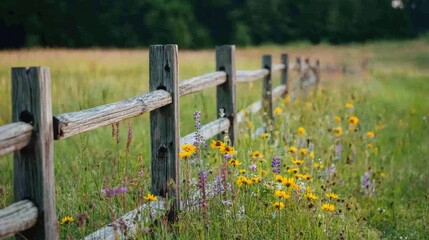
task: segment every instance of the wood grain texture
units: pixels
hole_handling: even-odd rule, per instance
[[[19,150],[26,146],[29,142],[31,138],[33,127],[29,124],[22,122],[18,122],[9,124],[0,126],[0,156],[5,155],[5,154]]]
[[[11,205],[6,208],[0,210],[0,239],[1,239],[15,235],[15,233],[23,231],[32,227],[36,223],[38,215],[38,210],[34,203],[28,200],[24,200],[15,203]]]
[[[216,90],[216,110],[217,116],[223,110],[225,116],[219,116],[228,118],[230,122],[230,127],[228,130],[230,145],[234,145],[237,137],[236,110],[237,112],[236,103],[236,68],[235,49],[235,45],[225,45],[216,47],[216,70],[225,72],[227,77],[227,81],[223,84],[218,86]],[[223,137],[219,134],[218,138],[220,139]]]
[[[150,91],[154,91],[158,89],[163,89],[170,93],[172,101],[170,104],[154,110],[150,113],[151,141],[151,190],[153,194],[164,197],[173,202],[172,207],[169,211],[168,216],[169,221],[175,221],[180,207],[180,185],[179,170],[180,164],[178,156],[180,147],[179,116],[178,59],[178,49],[177,45],[155,45],[150,47],[149,55],[150,67],[150,81],[149,85]]]
[[[285,96],[287,95],[289,90],[290,90],[290,85],[288,79],[289,67],[288,54],[284,53],[285,54],[281,54],[281,62],[284,66],[284,67],[281,71],[281,75],[280,84],[286,86],[285,90],[282,95]]]
[[[262,108],[264,119],[265,124],[266,126],[270,126],[270,121],[274,120],[273,119],[273,108],[272,87],[272,56],[270,55],[264,55],[262,58],[262,65],[269,73],[265,76],[263,80],[262,97]]]
[[[171,103],[173,101],[170,93],[164,90],[155,90],[156,91],[149,92],[129,99],[76,112],[65,113],[55,116],[55,139],[58,140],[79,134],[118,122],[130,118],[138,116]]]
[[[188,80],[184,80],[179,83],[179,92],[180,96],[182,96],[197,92],[208,88],[217,86],[226,82],[227,78],[225,72],[221,71],[216,71],[218,72],[208,73],[201,76],[195,77]]]
[[[200,134],[207,140],[217,135],[230,128],[230,122],[228,118],[220,118],[218,119],[213,121],[209,123],[202,126],[200,130]],[[187,143],[189,144],[193,144],[195,140],[195,132],[193,132],[185,136],[180,139],[180,145],[182,145]]]
[[[137,208],[129,212],[120,218],[104,227],[85,237],[85,240],[105,240],[128,239],[134,239],[135,236],[137,240],[138,238],[137,233],[142,232],[142,225],[147,222],[156,220],[160,217],[165,214],[167,210],[166,205],[166,201],[162,198],[158,196],[158,201],[152,202],[147,203],[149,204],[144,204]],[[122,230],[120,226],[125,226]]]
[[[49,68],[43,67],[32,67],[28,68],[12,68],[12,114],[13,122],[23,121],[33,125],[33,132],[31,140],[28,146],[14,153],[14,201],[17,202],[25,199],[29,199],[37,205],[39,210],[39,214],[36,224],[31,228],[19,234],[19,238],[27,239],[58,239],[58,225],[56,216],[55,201],[54,176],[53,147],[53,125],[51,97],[50,73]]]
[[[269,74],[268,70],[266,69],[259,69],[255,70],[240,70],[236,72],[236,82],[239,83],[246,82],[250,82],[261,79],[262,78]]]

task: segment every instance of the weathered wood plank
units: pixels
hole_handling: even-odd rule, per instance
[[[239,83],[246,82],[250,82],[261,79],[262,78],[269,74],[268,70],[266,69],[260,69],[256,70],[242,70],[236,71],[236,82]]]
[[[262,108],[264,119],[265,127],[270,127],[272,123],[273,117],[273,109],[272,88],[272,56],[270,55],[264,55],[262,59],[262,66],[266,69],[268,70],[269,74],[266,75],[263,80],[262,97]],[[267,129],[268,132],[271,129]]]
[[[234,144],[237,137],[236,110],[236,74],[235,45],[224,45],[216,47],[216,70],[225,72],[227,77],[227,81],[217,87],[216,92],[216,98],[217,106],[216,110],[220,117],[224,117],[228,118],[230,122],[230,126],[227,133],[230,141],[230,145]],[[221,138],[220,134],[218,138]]]
[[[280,85],[278,86],[272,90],[272,93],[273,101],[277,98],[283,96],[284,93],[287,89],[286,85]]]
[[[226,73],[222,71],[216,71],[218,72],[208,73],[201,76],[195,77],[188,80],[184,80],[179,83],[179,90],[180,96],[182,96],[197,92],[208,88],[217,86],[224,83],[227,79],[226,77]]]
[[[53,122],[52,113],[50,75],[49,68],[43,67],[32,67],[28,68],[12,68],[12,116],[13,122],[22,121],[33,125],[33,131],[32,138],[28,146],[14,153],[14,201],[17,202],[28,198],[38,206],[39,214],[36,224],[31,228],[19,234],[19,238],[28,239],[58,239],[58,224],[56,216],[55,201],[54,176],[53,147]]]
[[[286,96],[290,90],[290,85],[288,79],[289,63],[288,58],[288,54],[281,54],[281,61],[284,66],[284,67],[281,72],[281,80],[280,82],[281,84],[286,86],[284,93],[283,91],[283,96]]]
[[[0,156],[5,155],[5,154],[19,150],[26,146],[29,142],[31,138],[33,127],[27,123],[21,122],[18,122],[9,124],[0,126]]]
[[[85,240],[105,240],[128,239],[132,239],[137,233],[142,232],[142,224],[150,221],[154,221],[166,213],[167,209],[166,205],[166,201],[162,198],[158,196],[158,201],[147,203],[149,204],[144,204],[137,208],[129,212],[114,222],[104,227],[85,237]],[[120,226],[127,226],[122,230]]]
[[[25,200],[14,203],[6,208],[0,210],[0,239],[13,236],[15,233],[23,231],[32,227],[36,223],[38,215],[38,210],[34,203],[28,200]]]
[[[178,49],[177,45],[155,45],[150,47],[149,57],[150,63],[149,69],[150,71],[150,81],[149,85],[150,91],[154,91],[158,89],[163,89],[170,93],[172,101],[170,104],[154,110],[150,114],[151,138],[151,180],[152,178],[151,189],[152,193],[159,196],[166,197],[168,201],[172,200],[172,207],[169,211],[168,216],[169,221],[175,221],[180,207],[180,188],[179,170],[180,164],[178,156],[180,147],[179,116],[178,59]]]
[[[171,103],[173,101],[170,93],[164,90],[156,90],[154,91],[137,96],[129,99],[76,112],[65,113],[55,116],[55,120],[54,124],[55,130],[55,139],[58,140],[62,139],[112,124],[126,119],[138,116]]]
[[[209,123],[202,126],[200,130],[200,133],[206,140],[211,138],[217,135],[230,128],[230,120],[227,118],[220,118],[218,119],[213,121]],[[195,140],[195,132],[193,132],[185,136],[180,139],[180,144],[182,145],[187,143],[189,144],[193,144]]]
[[[288,66],[283,63],[285,62],[280,63],[282,64],[272,64],[272,71],[273,73],[279,71],[283,70],[287,67],[284,66]],[[283,57],[283,54],[282,55]]]

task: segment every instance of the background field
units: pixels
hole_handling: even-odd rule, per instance
[[[380,190],[380,197],[366,200],[364,207],[368,209],[366,226],[369,230],[381,233],[367,236],[380,236],[388,238],[407,236],[412,239],[423,239],[429,237],[429,187],[428,183],[429,129],[429,44],[426,38],[414,41],[386,42],[340,46],[319,45],[315,46],[299,43],[286,46],[270,46],[237,49],[237,70],[247,70],[260,68],[262,54],[272,54],[277,64],[281,53],[290,53],[290,59],[299,56],[321,59],[323,69],[346,69],[339,72],[322,72],[322,95],[336,95],[331,100],[323,98],[310,99],[318,109],[317,113],[322,114],[328,106],[340,107],[352,100],[360,104],[359,109],[364,121],[385,125],[385,129],[378,142],[387,177]],[[131,151],[128,155],[125,151],[129,121],[121,122],[119,145],[111,135],[111,128],[107,127],[55,143],[55,173],[58,216],[75,215],[81,212],[92,214],[86,229],[65,228],[61,231],[62,237],[69,235],[79,238],[104,225],[113,218],[112,213],[118,217],[141,203],[141,193],[148,191],[149,163],[149,137],[148,114],[131,120],[133,135]],[[10,68],[15,66],[47,66],[51,68],[53,109],[54,114],[80,110],[138,95],[148,89],[148,50],[101,50],[32,49],[32,50],[0,51],[0,124],[9,123],[11,118]],[[202,123],[213,120],[216,114],[214,90],[210,90],[181,98],[181,136],[194,130],[192,118],[194,110],[202,110]],[[180,80],[214,71],[214,50],[194,51],[183,51],[179,51]],[[0,209],[5,207],[12,202],[12,157],[8,156],[0,158]],[[114,186],[122,181],[124,174],[138,183],[133,193],[124,198],[105,201],[100,195],[101,188],[107,184]],[[260,97],[260,83],[238,85],[238,107],[242,108]],[[143,178],[137,178],[140,167],[138,157],[140,152],[143,160]],[[387,213],[383,217],[376,215],[377,208],[384,209]],[[297,76],[292,72],[290,79],[295,80]],[[301,109],[305,105],[292,105]],[[275,86],[280,81],[276,75]],[[300,110],[290,108],[291,112]],[[310,119],[301,121],[311,123]]]

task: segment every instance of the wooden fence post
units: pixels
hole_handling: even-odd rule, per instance
[[[16,202],[24,199],[28,199],[34,202],[38,208],[38,218],[36,224],[31,228],[17,235],[17,238],[28,239],[58,239],[58,224],[56,216],[55,201],[54,176],[53,147],[53,125],[51,97],[51,83],[49,67],[32,67],[28,68],[12,68],[12,117],[14,122],[22,121],[33,125],[33,133],[29,144],[24,148],[14,153],[14,201]]]
[[[170,92],[172,99],[172,103],[150,112],[151,140],[151,175],[152,181],[151,186],[151,190],[153,194],[171,199],[174,199],[172,208],[168,211],[168,219],[171,223],[177,219],[177,214],[180,209],[180,193],[179,166],[180,162],[178,157],[180,144],[179,121],[179,99],[178,76],[178,49],[177,45],[154,45],[150,47],[150,64],[149,68],[150,74],[150,91],[161,90],[161,89]]]
[[[290,89],[289,88],[290,86],[288,80],[288,70],[289,66],[288,61],[288,54],[284,53],[285,54],[281,54],[281,63],[284,64],[284,68],[281,72],[281,84],[285,85],[286,87],[285,91],[282,95],[283,97],[287,95]]]
[[[216,88],[217,114],[219,114],[222,108],[225,117],[230,120],[229,137],[232,146],[235,143],[237,134],[236,109],[236,88],[235,84],[236,78],[235,53],[235,45],[224,45],[216,47],[216,71],[223,71],[226,73],[227,81]]]
[[[273,113],[272,92],[272,56],[270,55],[264,55],[262,58],[262,67],[268,70],[268,75],[265,76],[263,80],[262,99],[262,109],[264,117],[264,122],[266,125],[266,127],[265,131],[267,132],[271,131],[270,127],[268,127],[272,124],[273,118]]]

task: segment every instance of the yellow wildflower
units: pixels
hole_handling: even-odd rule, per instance
[[[324,210],[331,212],[333,212],[335,210],[335,206],[333,204],[325,203],[323,204],[322,204],[321,208]]]
[[[335,121],[339,123],[339,121],[340,123],[342,119],[340,118],[342,117],[337,116],[335,116]]]
[[[279,107],[278,107],[274,109],[274,114],[276,115],[280,115],[282,113],[282,109]]]
[[[223,147],[224,145],[225,147],[225,143],[219,140],[212,140],[212,144],[211,142],[210,146],[212,149],[217,148],[219,149]]]
[[[289,148],[289,152],[294,153],[296,153],[297,152],[297,148],[292,146],[292,147]]]
[[[300,160],[296,159],[297,160],[292,160],[292,163],[298,165],[300,165],[304,163],[304,160]]]
[[[254,177],[250,179],[252,182],[253,183],[260,183],[261,181],[262,180],[258,177]]]
[[[383,172],[381,172],[380,175],[381,177],[385,177],[387,175]]]
[[[371,131],[369,131],[366,133],[367,137],[372,138],[375,136],[375,133]]]
[[[238,186],[242,186],[243,184],[247,179],[246,177],[242,176],[238,177],[238,178],[236,182]]]
[[[301,135],[305,134],[305,128],[301,127],[299,127],[298,130],[298,134]]]
[[[231,159],[228,163],[228,165],[233,166],[239,166],[243,164],[239,161],[240,160],[235,159]]]
[[[287,172],[288,173],[294,173],[295,174],[299,172],[299,168],[290,168],[292,169],[288,169]]]
[[[239,172],[241,174],[245,174],[246,172],[246,170],[244,169],[240,169]]]
[[[351,117],[349,119],[350,124],[355,125],[357,125],[359,121],[359,118],[355,116]]]
[[[145,200],[150,201],[156,201],[159,199],[157,197],[150,193],[148,193],[144,198]]]
[[[284,179],[281,175],[275,175],[275,181],[281,183],[285,180]]]
[[[300,152],[302,155],[306,155],[308,150],[306,148],[302,148],[301,150],[300,148]]]
[[[61,223],[61,225],[70,223],[74,221],[74,218],[70,216],[65,216],[67,217],[62,218]]]
[[[263,133],[260,135],[262,139],[266,139],[270,137],[270,134],[266,133]]]
[[[310,201],[315,200],[319,199],[318,198],[317,196],[312,193],[308,193],[304,195],[305,198]]]
[[[353,108],[353,104],[351,103],[347,103],[346,106],[346,108],[350,108],[349,109]]]
[[[283,185],[289,188],[289,187],[295,189],[299,189],[299,186],[295,183],[295,179],[293,178],[284,178],[282,184]]]
[[[260,170],[259,174],[260,176],[264,176],[268,173],[264,170]]]
[[[234,148],[234,147],[226,145],[225,145],[220,148],[220,152],[223,154],[227,154],[234,155],[237,153],[235,149]]]
[[[326,196],[327,197],[331,199],[339,199],[339,196],[337,194],[333,193],[328,193],[330,194],[325,194]]]
[[[335,136],[339,137],[340,136],[342,135],[343,131],[341,127],[339,126],[334,129]]]
[[[251,156],[254,158],[261,158],[264,156],[258,151],[254,151]]]
[[[302,175],[301,179],[310,180],[312,180],[312,178],[311,174],[304,174],[306,175]]]
[[[191,144],[185,144],[181,146],[182,150],[186,152],[190,152],[192,155],[196,150],[196,146],[195,146]]]
[[[284,191],[278,190],[275,191],[275,196],[277,196],[277,197],[286,199],[290,197],[291,196]]]
[[[285,206],[283,202],[275,202],[273,205],[273,207],[279,210],[284,208]]]
[[[314,169],[315,168],[323,169],[324,168],[324,164],[322,163],[314,163],[313,167],[314,165]]]
[[[191,157],[192,153],[187,151],[183,151],[179,153],[179,158],[182,159],[187,159]]]

